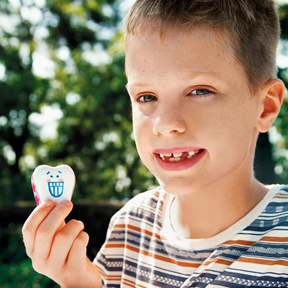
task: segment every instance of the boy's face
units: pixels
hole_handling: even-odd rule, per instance
[[[259,96],[251,94],[245,72],[241,65],[234,60],[229,49],[223,43],[223,37],[218,37],[223,32],[202,28],[198,28],[184,33],[172,29],[165,33],[163,38],[151,31],[127,36],[126,45],[126,70],[128,81],[127,87],[132,102],[134,134],[138,151],[143,162],[159,181],[166,191],[175,194],[186,194],[215,184],[220,186],[251,178],[255,143],[258,135],[256,123],[261,114],[262,105]]]

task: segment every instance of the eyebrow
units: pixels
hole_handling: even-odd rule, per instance
[[[141,82],[130,82],[132,83],[127,83],[125,86],[127,90],[128,88],[128,84],[133,86],[144,87],[146,87],[152,85],[147,83]]]
[[[223,81],[223,78],[219,77],[219,73],[212,71],[202,72],[204,71],[193,71],[193,72],[188,74],[187,80],[192,80],[198,76],[207,76],[212,78],[223,83],[225,83],[225,81]],[[129,84],[129,82],[125,85],[126,89],[128,89],[128,85],[134,87],[144,87],[151,86],[151,82],[141,82],[134,81],[130,82]]]
[[[187,76],[187,80],[192,80],[192,79],[202,75],[212,77],[212,78],[217,80],[223,82],[223,80],[220,76],[219,73],[212,71],[191,71],[191,73],[187,73],[188,77]],[[151,84],[151,82],[140,82],[134,81],[129,84],[129,81],[125,86],[127,90],[127,88],[128,84],[134,86],[143,87],[150,86]]]

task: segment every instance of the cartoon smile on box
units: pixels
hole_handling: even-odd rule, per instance
[[[32,188],[34,195],[37,206],[38,205],[48,199],[50,199],[58,203],[62,202],[64,200],[71,200],[75,184],[75,175],[71,167],[67,165],[60,165],[56,167],[53,167],[45,165],[41,165],[36,168],[33,173],[31,179]]]

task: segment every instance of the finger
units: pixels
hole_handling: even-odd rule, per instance
[[[51,249],[49,257],[50,266],[53,267],[57,267],[57,266],[62,268],[65,264],[68,255],[74,241],[78,236],[80,232],[84,229],[84,225],[83,222],[75,220],[71,220],[60,230],[57,233],[54,238],[53,243],[52,249]]]
[[[89,243],[89,235],[85,232],[83,231],[82,230],[74,241],[70,250],[69,253],[66,264],[72,271],[76,271],[79,269],[79,265],[83,265],[86,261],[87,256],[86,256],[88,241]]]
[[[36,254],[38,259],[45,259],[49,256],[55,234],[61,225],[63,225],[63,222],[68,215],[72,209],[72,202],[65,200],[54,208],[40,225],[37,231],[35,236],[34,253]]]
[[[59,226],[57,231],[56,232],[56,233],[62,229],[66,224],[65,220],[63,220],[60,226]]]
[[[32,253],[34,249],[34,241],[37,229],[44,220],[52,210],[54,208],[54,204],[52,200],[48,200],[36,207],[27,219],[24,224],[22,228],[22,233],[27,255],[30,256]]]

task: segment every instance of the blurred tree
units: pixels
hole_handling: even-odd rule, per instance
[[[36,166],[42,164],[54,165],[66,163],[72,166],[77,176],[77,182],[74,198],[107,199],[114,198],[119,199],[128,198],[154,184],[155,180],[142,165],[136,153],[132,132],[129,98],[125,89],[124,59],[122,45],[122,37],[119,27],[123,14],[122,1],[111,0],[93,1],[86,0],[78,1],[46,1],[35,0],[11,1],[5,0],[0,3],[0,31],[1,35],[0,78],[2,104],[0,110],[0,152],[1,174],[0,178],[1,200],[10,202],[16,200],[32,199],[32,195],[29,180],[31,173]],[[51,119],[60,118],[57,137],[41,133],[41,118],[38,114],[46,111]]]
[[[277,128],[273,130],[273,135],[272,140],[274,143],[272,151],[273,151],[273,158],[275,162],[275,171],[277,182],[281,183],[288,184],[288,153],[287,149],[288,143],[288,117],[287,113],[288,109],[288,100],[286,96],[279,116],[275,122],[274,128]],[[279,68],[278,73],[279,79],[280,77],[288,88],[288,4],[284,4],[279,6],[279,10],[281,22],[281,44],[280,46],[281,50],[280,52],[282,56],[278,62]]]
[[[20,160],[24,153],[24,148],[27,143],[33,143],[34,147],[40,143],[38,138],[35,134],[35,127],[28,120],[30,114],[35,112],[39,112],[39,108],[45,97],[46,91],[49,85],[47,80],[36,77],[32,72],[32,54],[35,46],[31,32],[32,24],[22,18],[20,14],[14,14],[12,4],[3,0],[0,4],[1,17],[0,40],[0,81],[1,101],[0,112],[0,163],[1,167],[0,188],[2,201],[12,201],[16,200],[19,192],[27,193],[26,186],[22,184],[26,182],[25,173],[21,173],[20,164]]]
[[[1,171],[0,177],[1,201],[29,200],[33,198],[30,186],[30,176],[35,167],[42,164],[53,165],[64,163],[71,165],[77,175],[77,183],[73,199],[120,199],[127,198],[156,184],[155,180],[142,164],[137,155],[132,133],[130,101],[125,88],[124,59],[120,21],[123,17],[123,0],[57,0],[1,0],[0,7],[0,86],[2,104],[0,108],[0,159]],[[256,177],[267,183],[275,182],[274,163],[267,133],[259,137],[255,163]],[[288,119],[284,112],[287,108],[286,101],[281,116],[276,124],[278,131],[284,135],[273,151],[276,162],[275,170],[283,183],[288,172],[287,156],[280,148],[286,147]],[[58,124],[56,136],[49,130],[44,134],[42,128],[43,114]],[[282,5],[280,9],[282,21],[282,36],[286,39],[288,34],[287,5]],[[287,68],[280,70],[279,75],[287,81]]]

